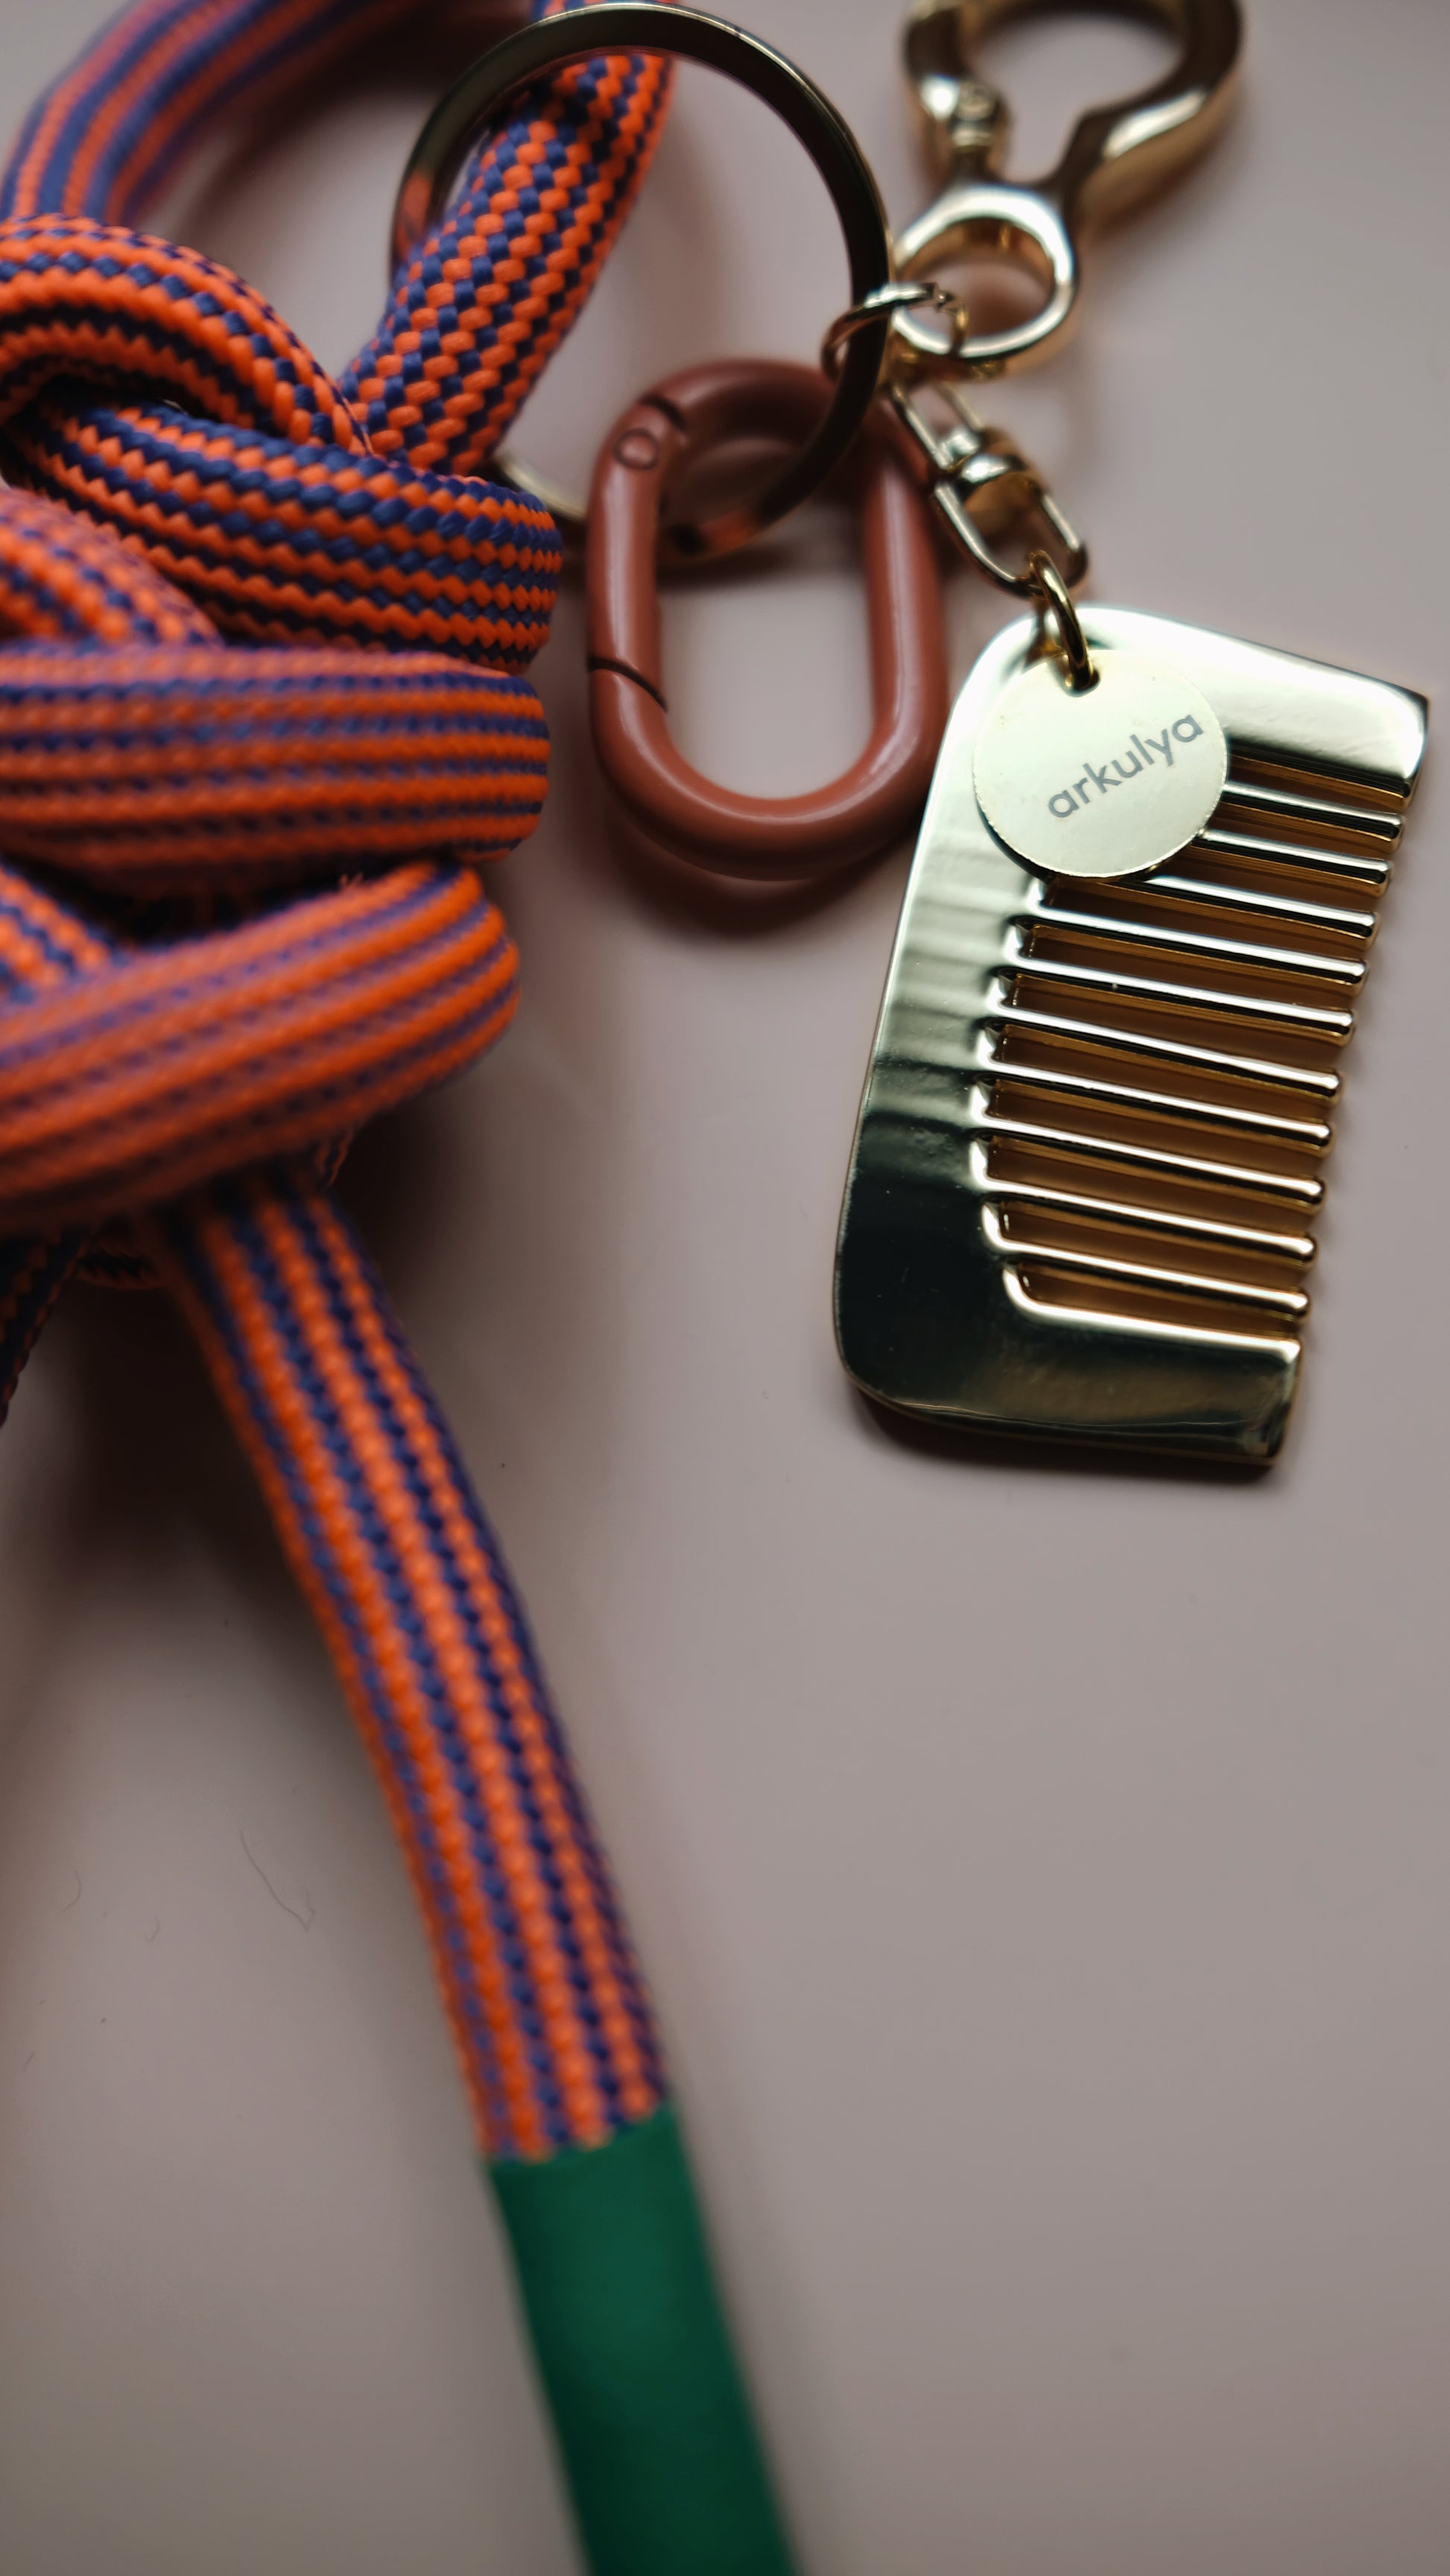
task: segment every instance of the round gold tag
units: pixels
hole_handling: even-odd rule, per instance
[[[1098,879],[1143,874],[1179,853],[1206,826],[1222,795],[1228,768],[1228,744],[1221,724],[1202,692],[1174,670],[1126,651],[1099,650],[1095,685],[1076,691],[1056,656],[1034,663],[1005,688],[984,725],[975,750],[974,783],[982,813],[995,835],[1025,864],[1039,872]]]

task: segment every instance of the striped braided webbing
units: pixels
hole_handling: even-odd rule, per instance
[[[454,210],[400,276],[377,336],[337,384],[243,281],[199,254],[130,230],[215,125],[285,95],[409,10],[409,0],[147,0],[123,12],[30,114],[0,195],[0,772],[0,1407],[68,1275],[160,1275],[193,1327],[376,1760],[423,1910],[486,2153],[539,2161],[649,2121],[664,2093],[656,2037],[624,1927],[517,1601],[459,1458],[356,1236],[325,1186],[339,1137],[476,1058],[513,1012],[516,953],[474,870],[528,834],[546,788],[546,726],[524,671],[547,633],[560,556],[541,508],[478,477],[501,434],[590,288],[648,162],[668,88],[658,60],[601,60],[562,78],[476,156]]]

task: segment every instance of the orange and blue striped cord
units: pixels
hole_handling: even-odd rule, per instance
[[[529,832],[546,791],[547,728],[525,670],[549,629],[560,549],[544,510],[483,478],[497,441],[585,298],[643,178],[667,101],[668,68],[652,57],[601,59],[556,80],[476,154],[454,208],[401,272],[375,339],[336,384],[245,282],[198,253],[131,230],[216,126],[284,98],[411,7],[412,0],[148,0],[123,12],[31,111],[0,193],[0,1074],[0,1413],[67,1278],[164,1283],[193,1329],[353,1706],[406,1854],[500,2207],[594,2576],[785,2576],[791,2563],[721,2311],[652,2014],[605,1859],[495,1538],[364,1248],[329,1187],[346,1138],[364,1119],[460,1071],[500,1035],[516,1007],[517,954],[476,870]]]

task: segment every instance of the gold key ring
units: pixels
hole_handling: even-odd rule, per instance
[[[1179,57],[1162,79],[1124,102],[1090,109],[1078,120],[1056,169],[1035,184],[1010,183],[999,176],[1011,123],[1006,102],[973,70],[972,51],[993,30],[1032,7],[1034,0],[916,0],[905,38],[906,67],[937,173],[945,182],[938,199],[897,240],[897,269],[904,279],[935,273],[943,262],[992,254],[1014,258],[1038,276],[1047,292],[1039,311],[1006,330],[965,336],[947,353],[905,310],[895,317],[896,342],[921,360],[927,372],[990,378],[1037,362],[1074,320],[1081,275],[1080,244],[1094,225],[1151,192],[1199,154],[1215,135],[1230,105],[1243,37],[1239,0],[1056,0],[1060,11],[1074,16],[1117,14],[1161,20],[1180,41]]]
[[[862,307],[891,284],[894,274],[889,227],[875,179],[848,125],[813,82],[783,55],[747,32],[668,0],[600,0],[600,4],[537,20],[507,38],[464,73],[429,119],[410,157],[396,205],[393,232],[394,265],[401,266],[446,208],[451,189],[470,150],[510,102],[542,74],[609,52],[659,52],[703,63],[728,75],[772,107],[806,149],[830,192],[847,245],[854,307]],[[661,561],[692,562],[733,551],[810,499],[851,447],[876,394],[894,314],[885,308],[854,330],[843,353],[827,412],[806,445],[757,497],[704,521],[673,523],[662,532]],[[586,513],[515,461],[499,458],[494,469],[541,498],[566,530],[582,531]]]

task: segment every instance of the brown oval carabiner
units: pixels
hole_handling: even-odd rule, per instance
[[[728,877],[799,879],[870,858],[914,826],[930,783],[948,709],[941,580],[926,503],[903,463],[890,417],[878,408],[869,416],[847,470],[861,486],[863,554],[870,626],[874,727],[867,749],[845,776],[811,793],[777,800],[746,797],[710,781],[685,761],[672,740],[663,682],[657,547],[665,504],[686,468],[721,448],[744,442],[791,445],[810,435],[831,398],[827,379],[812,370],[775,361],[725,361],[678,374],[634,403],[606,440],[593,479],[587,538],[588,638],[593,735],[601,766],[629,815],[654,841],[696,864]]]

